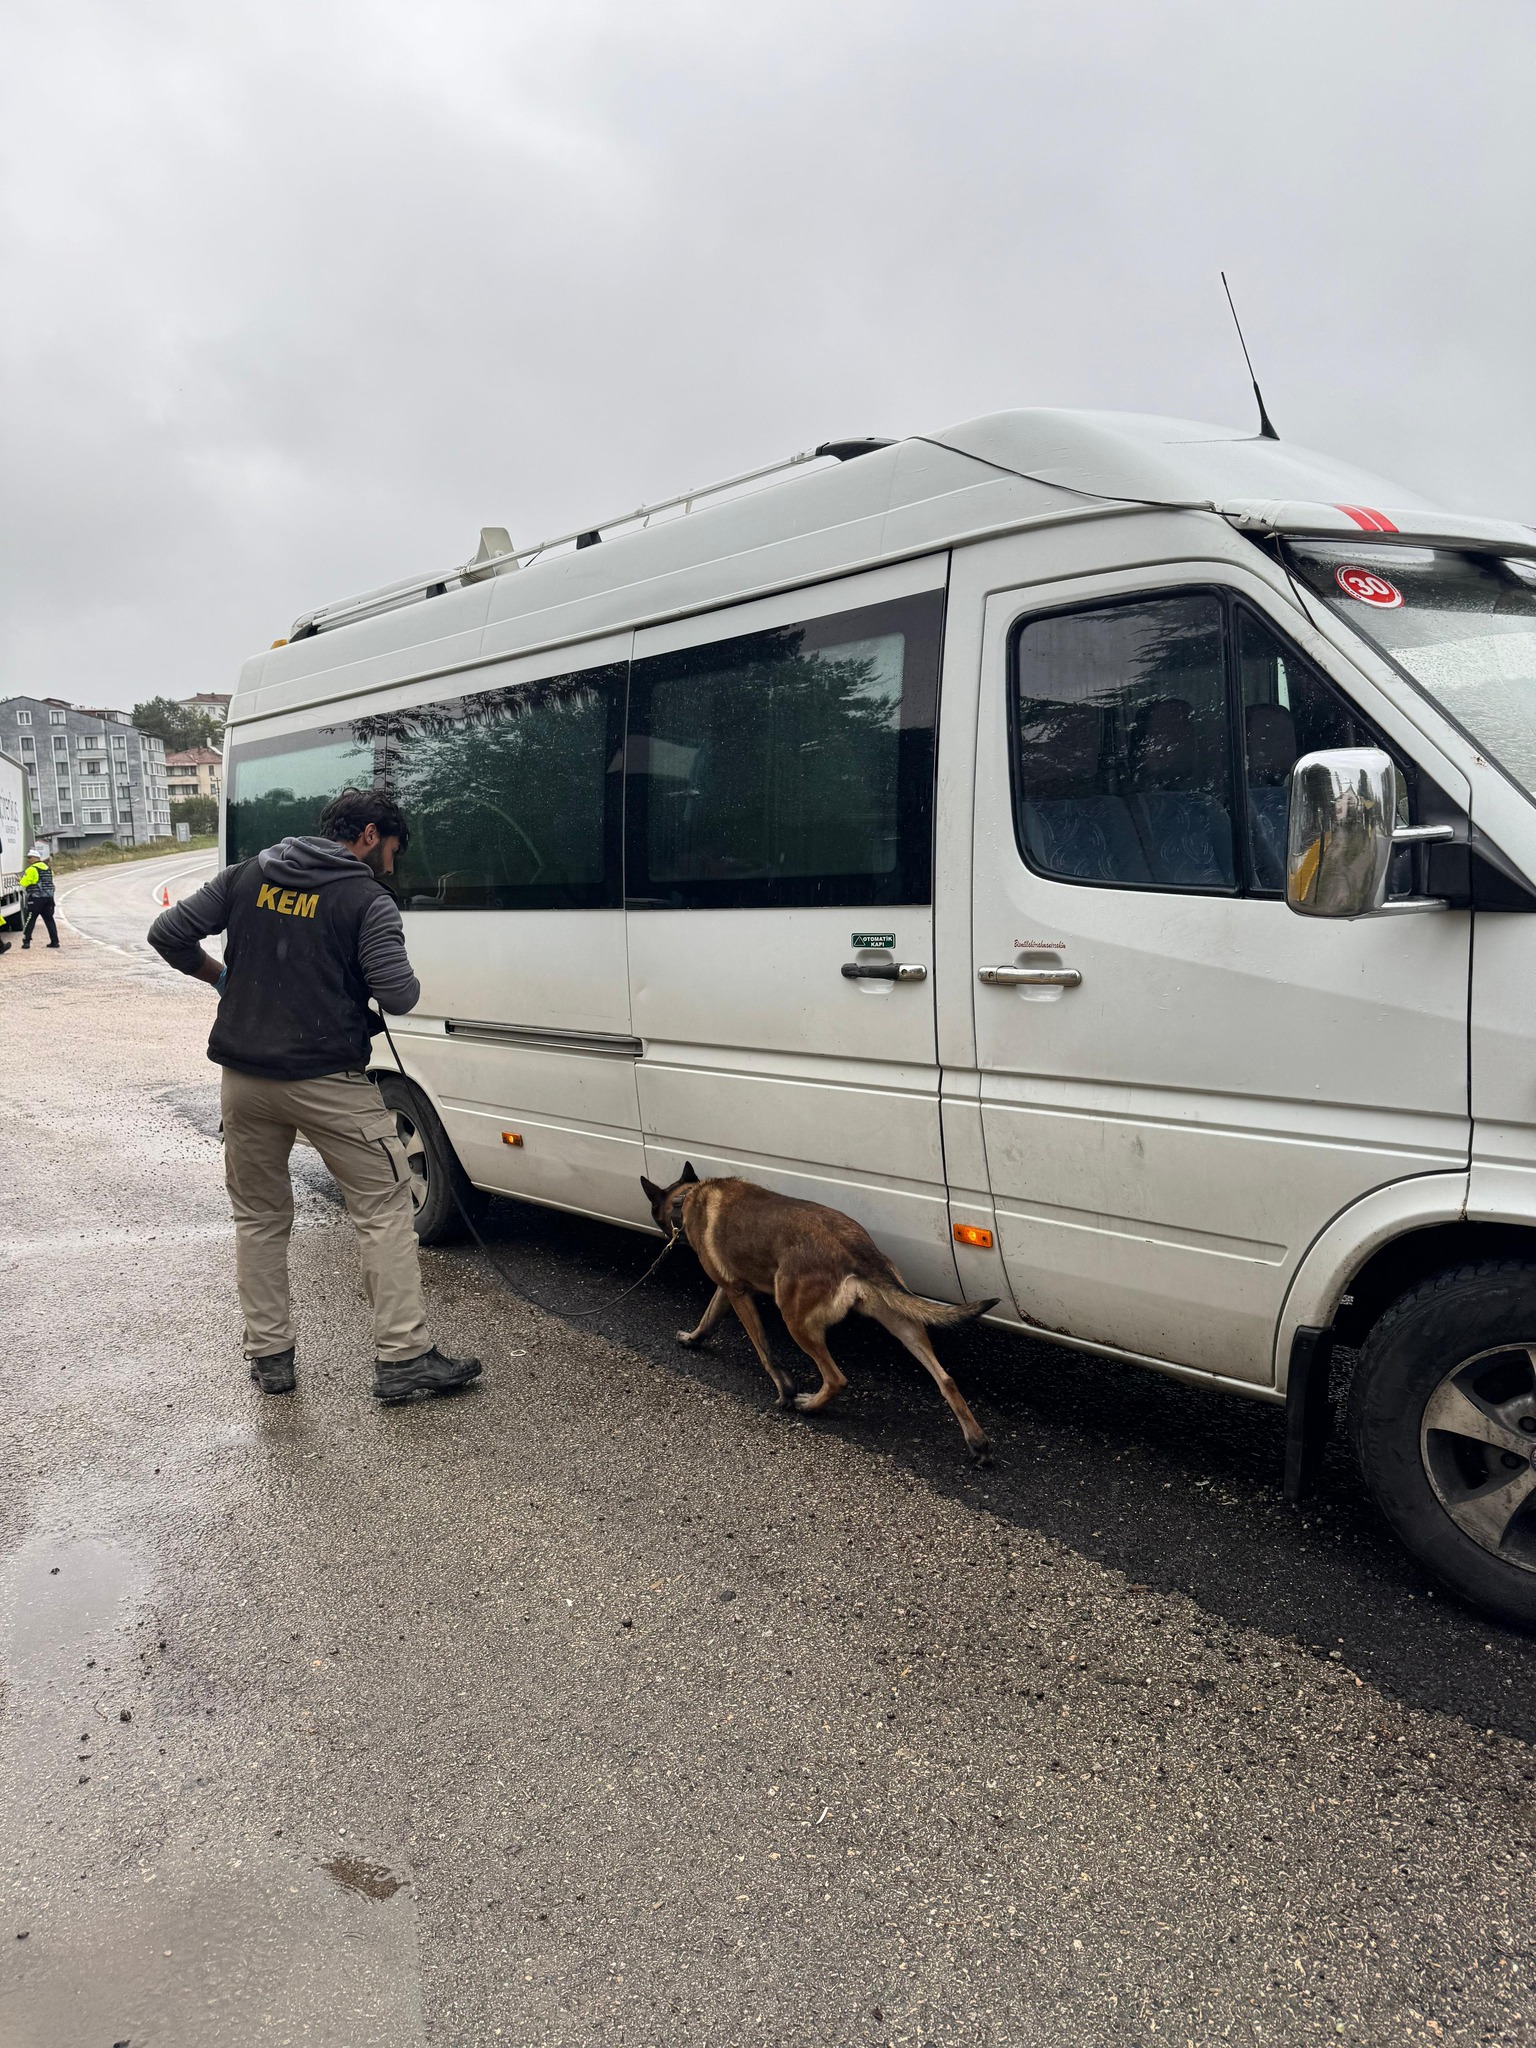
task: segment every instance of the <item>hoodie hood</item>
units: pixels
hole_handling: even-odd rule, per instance
[[[285,888],[314,890],[332,881],[357,877],[360,873],[379,879],[370,867],[337,841],[317,836],[290,836],[257,854],[257,862],[262,875]]]

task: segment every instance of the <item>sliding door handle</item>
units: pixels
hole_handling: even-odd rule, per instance
[[[899,964],[893,961],[872,962],[844,962],[841,967],[842,977],[851,980],[868,980],[894,982],[920,982],[927,978],[927,967],[919,964]]]
[[[1081,972],[1073,968],[1042,968],[1002,965],[978,968],[978,981],[990,985],[1014,985],[1018,986],[1075,988],[1081,984]]]

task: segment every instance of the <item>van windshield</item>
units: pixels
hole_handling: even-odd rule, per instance
[[[1385,654],[1465,731],[1481,753],[1493,760],[1529,797],[1536,798],[1536,563],[1476,551],[1403,545],[1367,547],[1309,542],[1286,544],[1286,555],[1295,574]]]

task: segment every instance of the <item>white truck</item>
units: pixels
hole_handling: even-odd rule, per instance
[[[19,918],[21,910],[20,876],[26,864],[26,851],[31,842],[30,815],[26,777],[21,764],[7,754],[0,752],[0,925]]]

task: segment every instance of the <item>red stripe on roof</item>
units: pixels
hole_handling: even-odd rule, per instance
[[[1339,504],[1336,508],[1352,519],[1358,526],[1367,531],[1383,533],[1396,533],[1400,530],[1379,511],[1369,508]]]

